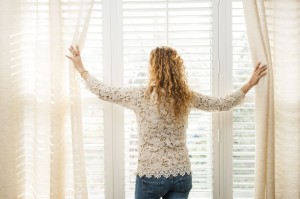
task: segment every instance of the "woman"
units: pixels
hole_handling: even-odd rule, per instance
[[[88,89],[100,98],[100,99],[121,105],[134,111],[137,117],[138,133],[138,165],[136,173],[136,180],[135,199],[157,199],[161,198],[168,199],[183,199],[187,198],[192,187],[191,165],[186,144],[186,129],[188,120],[188,116],[192,108],[208,111],[226,111],[240,104],[249,90],[258,83],[261,77],[265,75],[267,67],[258,63],[250,79],[246,84],[236,91],[224,98],[220,98],[203,95],[192,90],[187,83],[183,61],[175,49],[166,46],[158,47],[152,50],[150,54],[149,70],[150,78],[147,86],[138,87],[111,87],[104,84],[90,74],[84,67],[81,60],[79,47],[70,46],[71,56],[66,55],[69,59],[73,61],[75,67],[82,76],[82,81]]]

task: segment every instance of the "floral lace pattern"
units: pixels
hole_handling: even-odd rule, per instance
[[[144,93],[147,88],[145,87],[111,87],[104,84],[89,73],[87,80],[81,79],[87,89],[96,95],[102,100],[118,104],[127,108],[134,110],[137,119],[138,131],[138,165],[136,175],[149,177],[153,176],[157,178],[162,176],[167,177],[187,174],[191,174],[191,165],[186,144],[186,131],[188,120],[188,116],[183,116],[181,120],[175,123],[175,117],[172,111],[168,111],[166,107],[169,106],[161,106],[160,112],[157,111],[154,92],[149,100],[144,98]],[[206,111],[226,111],[242,103],[245,95],[240,89],[225,97],[216,97],[208,96],[195,92],[194,91],[195,97],[191,104],[190,109],[194,108]]]

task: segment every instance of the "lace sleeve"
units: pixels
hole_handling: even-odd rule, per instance
[[[85,88],[89,90],[102,100],[118,104],[126,108],[133,109],[137,105],[140,98],[141,98],[142,92],[142,88],[134,87],[113,87],[106,85],[96,78],[93,75],[89,74],[86,80],[82,78],[81,80],[85,86]]]
[[[199,109],[207,111],[227,111],[232,108],[240,104],[244,101],[245,96],[244,92],[240,89],[239,89],[225,97],[216,97],[203,95],[199,93],[195,92],[194,93],[193,107]]]

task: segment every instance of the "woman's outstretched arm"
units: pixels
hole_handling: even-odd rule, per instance
[[[78,46],[76,46],[76,50],[72,45],[69,49],[72,55],[72,56],[65,55],[71,60],[72,60],[77,71],[81,74],[82,80],[86,88],[103,100],[121,105],[127,108],[134,109],[134,107],[138,104],[138,100],[142,97],[143,91],[142,93],[142,88],[128,87],[113,87],[106,85],[103,83],[98,79],[92,75],[87,71],[82,63],[80,55],[80,51]]]
[[[230,94],[225,97],[216,97],[204,95],[196,92],[193,92],[194,96],[193,102],[192,104],[195,108],[207,111],[226,111],[242,103],[246,93],[259,82],[260,78],[267,74],[267,65],[263,65],[259,62],[256,66],[252,75],[248,82],[244,84],[241,88]]]

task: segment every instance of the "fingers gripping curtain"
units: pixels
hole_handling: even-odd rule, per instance
[[[12,199],[19,198],[88,198],[83,148],[79,77],[73,66],[65,56],[68,52],[67,48],[71,44],[78,44],[82,50],[84,45],[94,2],[94,0],[76,0],[72,1],[58,0],[41,0],[37,1],[27,0],[5,0],[0,2],[0,35],[0,68],[0,149],[0,198]]]
[[[269,199],[282,198],[289,199],[300,198],[300,101],[300,97],[299,93],[300,85],[300,4],[299,0],[243,0],[243,4],[246,22],[249,43],[253,64],[261,61],[268,64],[269,68],[267,77],[262,79],[256,88],[255,98],[256,108],[256,148],[255,171],[255,199]]]

